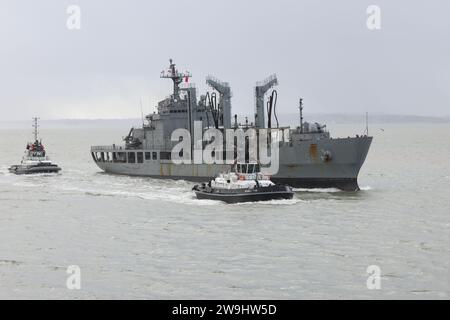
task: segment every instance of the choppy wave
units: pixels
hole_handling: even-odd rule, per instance
[[[174,297],[221,298],[231,295],[242,299],[252,295],[267,299],[281,296],[291,299],[302,298],[421,298],[445,298],[449,293],[446,286],[450,223],[446,209],[449,205],[448,188],[450,173],[444,161],[426,161],[432,153],[436,159],[448,159],[448,149],[435,147],[427,142],[435,136],[445,136],[447,130],[443,133],[425,130],[419,133],[421,139],[428,133],[423,145],[411,144],[394,133],[389,144],[375,141],[365,172],[375,170],[373,174],[364,173],[361,177],[364,182],[360,192],[344,192],[337,189],[296,189],[294,199],[229,205],[219,201],[196,199],[191,182],[103,174],[89,158],[89,146],[94,135],[97,141],[109,141],[111,133],[59,131],[52,136],[62,143],[51,150],[59,150],[61,156],[54,159],[64,168],[60,176],[17,176],[8,172],[8,166],[0,164],[0,225],[4,242],[0,259],[1,298],[101,298],[162,299]],[[86,290],[68,293],[66,286],[65,266],[70,264],[89,267],[90,276],[100,278]],[[369,263],[380,265],[389,290],[367,291],[364,274]],[[3,148],[0,157],[4,164],[12,164],[11,148]],[[417,130],[400,131],[402,137],[413,137]],[[12,133],[7,139],[16,139],[20,146],[23,139]],[[386,151],[398,161],[384,161]],[[411,162],[409,167],[398,163],[406,158]],[[80,159],[78,151],[88,155]],[[409,157],[412,151],[418,157]],[[344,281],[347,286],[337,286]],[[39,276],[34,278],[37,267]]]
[[[95,197],[118,197],[135,198],[145,200],[153,200],[186,204],[205,206],[222,204],[226,205],[224,202],[212,200],[199,200],[191,190],[194,183],[182,180],[164,180],[148,178],[123,176],[99,175],[94,176],[81,172],[72,171],[66,173],[65,179],[51,181],[40,178],[45,175],[33,175],[33,178],[16,180],[13,185],[18,187],[41,188],[46,188],[50,194],[55,191],[72,193]],[[257,204],[266,205],[294,205],[305,200],[295,199],[289,200],[277,200],[253,202],[253,205]],[[248,205],[252,203],[241,203],[236,205]]]
[[[335,188],[310,188],[312,189],[304,188],[293,188],[293,191],[296,192],[308,192],[315,193],[313,192],[320,193],[329,193],[342,192],[342,190]]]
[[[136,198],[144,200],[156,200],[187,204],[196,204],[203,205],[216,203],[214,202],[199,202],[195,197],[193,192],[191,191],[192,185],[186,182],[173,181],[171,185],[165,181],[156,181],[140,178],[119,177],[119,181],[101,181],[91,182],[87,181],[86,185],[73,185],[65,183],[59,186],[59,190],[63,191],[83,194],[89,196],[100,197],[98,196],[111,197],[119,197]]]

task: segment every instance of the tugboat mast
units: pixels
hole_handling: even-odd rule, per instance
[[[170,65],[169,70],[165,71],[163,70],[161,73],[160,78],[167,78],[172,79],[173,83],[173,95],[175,99],[179,99],[179,86],[183,81],[184,78],[187,83],[191,75],[189,72],[182,73],[177,70],[174,63],[172,59],[169,59]]]
[[[33,129],[34,139],[36,141],[38,141],[38,122],[39,118],[37,117],[33,117],[33,122],[34,120],[32,127],[33,125],[34,131]]]

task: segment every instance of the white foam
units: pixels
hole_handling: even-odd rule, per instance
[[[293,205],[304,201],[300,199],[281,199],[279,200],[270,200],[264,201],[248,202],[236,203],[232,205],[256,205],[254,204],[263,205]]]
[[[101,196],[108,197],[115,196],[131,198],[138,198],[144,200],[158,200],[177,203],[203,205],[210,205],[217,204],[217,201],[203,200],[197,200],[194,194],[191,190],[191,186],[183,188],[178,186],[173,187],[169,187],[158,185],[154,185],[143,182],[143,185],[136,185],[134,180],[134,184],[126,183],[107,184],[106,186],[96,188],[92,187],[92,183],[87,187],[68,185],[59,186],[60,190],[84,194],[90,196]]]

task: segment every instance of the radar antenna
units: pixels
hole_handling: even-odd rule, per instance
[[[190,72],[187,71],[183,73],[178,71],[175,64],[174,64],[172,59],[169,59],[170,65],[169,69],[167,70],[163,70],[161,73],[160,78],[165,78],[172,79],[173,83],[173,94],[174,98],[179,98],[179,86],[183,81],[188,82],[188,79],[192,76]]]

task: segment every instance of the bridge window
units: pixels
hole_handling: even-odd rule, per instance
[[[145,152],[145,160],[151,160],[151,153],[149,152]]]
[[[126,153],[122,152],[117,152],[119,153],[114,153],[113,156],[113,161],[119,163],[126,163]]]
[[[253,173],[253,166],[255,165],[251,164],[237,164],[237,172],[245,174],[248,173]],[[252,167],[250,167],[251,165]]]
[[[152,158],[153,160],[157,160],[157,152],[152,152]]]
[[[143,163],[143,152],[137,152],[137,162],[139,163]]]
[[[135,157],[135,153],[133,152],[129,152],[127,153],[128,157],[128,163],[135,163],[136,161]]]

